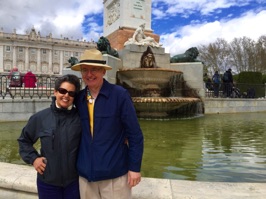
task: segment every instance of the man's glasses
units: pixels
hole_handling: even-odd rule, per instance
[[[101,68],[96,67],[94,68],[89,69],[87,68],[81,68],[81,73],[84,74],[88,74],[89,72],[94,75],[95,74],[101,70]]]
[[[69,91],[63,88],[58,88],[58,92],[61,94],[66,94],[67,92],[70,97],[75,97],[76,93],[75,91]]]

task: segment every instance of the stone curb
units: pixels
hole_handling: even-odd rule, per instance
[[[266,195],[266,183],[238,183],[216,182],[204,182],[181,180],[160,179],[152,178],[142,178],[141,184],[133,188],[133,199],[264,199]],[[33,167],[25,165],[18,165],[0,162],[0,198],[11,199],[37,199],[36,178],[36,173]]]

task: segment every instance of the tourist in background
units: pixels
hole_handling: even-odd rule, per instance
[[[65,75],[57,79],[55,83],[54,94],[55,96],[52,100],[50,108],[45,109],[31,116],[18,139],[19,147],[19,152],[23,160],[28,164],[32,164],[37,172],[37,186],[39,199],[80,199],[79,193],[78,174],[76,170],[76,163],[78,148],[80,143],[81,129],[80,119],[77,111],[73,104],[74,98],[80,89],[80,83],[79,78],[74,75]],[[41,147],[39,153],[33,145],[40,139]]]
[[[24,75],[23,79],[24,87],[29,88],[35,88],[36,86],[37,79],[35,75],[35,74],[32,73],[31,70],[27,70],[29,71]]]
[[[212,78],[208,78],[205,84],[205,85],[208,90],[208,91],[212,91],[213,89],[213,83],[211,79]]]
[[[209,90],[207,91],[212,91],[213,89],[212,81],[210,77],[209,77],[207,73],[205,73],[203,77],[203,80],[205,84],[205,88]]]
[[[219,75],[218,71],[215,71],[215,73],[212,78],[213,83],[214,97],[219,97],[219,90],[221,82],[220,73]]]
[[[22,87],[22,78],[21,74],[18,69],[17,67],[14,67],[10,72],[8,76],[8,79],[10,79],[10,82],[9,87]]]
[[[233,77],[231,71],[232,71],[230,67],[224,74],[223,76],[224,90],[224,96],[227,97],[231,97],[231,96],[233,89]]]
[[[120,86],[108,82],[103,78],[107,71],[112,69],[103,59],[101,52],[95,49],[85,50],[79,63],[71,67],[72,70],[81,71],[82,78],[86,85],[85,89],[80,92],[75,102],[80,114],[82,125],[82,136],[77,163],[77,168],[80,176],[79,181],[81,199],[101,199],[105,198],[112,199],[131,199],[131,188],[137,185],[141,180],[141,173],[140,173],[143,151],[143,136],[132,100],[127,90]]]

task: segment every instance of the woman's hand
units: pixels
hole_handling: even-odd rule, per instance
[[[38,159],[37,157],[33,163],[33,165],[36,171],[42,175],[43,175],[44,172],[46,167],[46,158],[44,157],[38,157]]]

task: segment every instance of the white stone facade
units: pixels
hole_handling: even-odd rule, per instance
[[[98,45],[95,42],[77,41],[66,38],[56,39],[58,38],[52,38],[51,34],[45,37],[42,37],[39,31],[37,34],[34,28],[32,28],[31,33],[23,35],[19,34],[16,34],[15,29],[13,33],[4,33],[3,30],[0,30],[0,72],[4,73],[8,72],[15,66],[23,73],[30,69],[33,73],[38,74],[46,74],[50,75],[57,74],[61,75],[63,70],[71,65],[68,61],[70,57],[75,57],[79,59],[80,55],[84,52],[85,49],[94,48]]]

